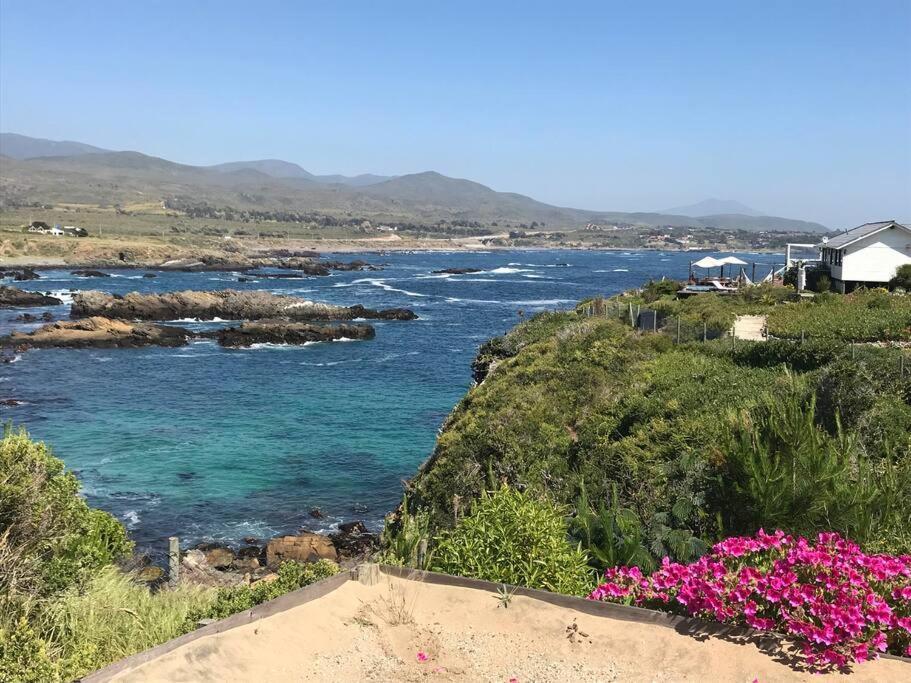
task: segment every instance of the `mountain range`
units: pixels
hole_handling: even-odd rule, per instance
[[[0,206],[40,204],[81,204],[135,206],[160,205],[165,200],[245,210],[340,214],[387,222],[435,223],[442,220],[452,223],[477,222],[488,225],[495,223],[503,227],[537,222],[550,228],[577,229],[590,223],[653,226],[685,226],[730,229],[826,232],[827,228],[817,223],[764,215],[736,202],[712,200],[663,212],[638,213],[594,211],[549,205],[520,194],[496,191],[472,180],[452,178],[433,171],[396,176],[367,175],[314,175],[295,163],[274,159],[229,162],[212,166],[190,166],[132,151],[112,151],[78,142],[48,140],[0,132]]]

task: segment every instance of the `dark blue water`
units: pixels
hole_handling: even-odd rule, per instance
[[[350,272],[299,280],[266,280],[240,284],[232,273],[160,273],[156,279],[143,279],[140,271],[113,271],[115,278],[81,279],[64,270],[42,271],[43,279],[16,285],[35,290],[103,289],[111,292],[222,289],[261,289],[344,305],[359,303],[371,308],[410,307],[421,317],[414,322],[377,322],[375,340],[323,343],[299,347],[262,346],[247,350],[226,350],[207,340],[179,349],[85,350],[32,350],[11,364],[0,364],[0,397],[25,401],[18,407],[1,407],[3,420],[26,426],[33,437],[47,441],[83,482],[89,503],[112,512],[125,522],[140,547],[160,548],[164,537],[178,535],[187,542],[209,539],[232,541],[248,536],[263,537],[300,528],[325,529],[343,520],[365,519],[376,528],[401,497],[401,484],[431,452],[440,423],[470,385],[470,363],[478,347],[486,338],[503,333],[519,321],[519,311],[568,308],[585,296],[614,293],[659,276],[686,278],[690,254],[653,252],[524,251],[484,253],[352,254],[340,256],[384,265],[383,272]],[[481,273],[458,276],[435,276],[431,271],[448,267],[480,267]],[[18,311],[0,311],[0,333],[7,334]],[[318,506],[328,518],[315,521],[307,511]],[[748,256],[743,260],[772,262],[770,257]],[[65,305],[52,311],[60,318],[69,313]]]

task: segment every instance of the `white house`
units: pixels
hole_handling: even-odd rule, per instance
[[[911,228],[894,221],[884,221],[862,225],[817,245],[821,250],[821,262],[829,266],[834,289],[843,293],[851,291],[859,285],[882,286],[894,277],[899,266],[911,263]]]
[[[46,231],[46,233],[55,236],[63,236],[65,233],[59,226],[55,225],[55,226]]]

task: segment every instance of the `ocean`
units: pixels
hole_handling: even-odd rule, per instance
[[[342,305],[362,304],[370,308],[409,307],[421,317],[414,322],[375,321],[375,340],[320,343],[297,347],[260,345],[244,350],[227,350],[208,340],[173,349],[31,350],[0,366],[0,397],[23,401],[19,406],[0,406],[3,421],[25,426],[33,437],[45,441],[80,479],[88,502],[121,518],[140,548],[158,556],[170,535],[179,535],[184,546],[203,541],[237,542],[244,537],[262,538],[303,529],[327,532],[340,522],[361,519],[378,531],[385,514],[399,503],[403,483],[430,454],[442,421],[471,385],[470,364],[479,345],[537,311],[572,308],[580,298],[616,293],[656,277],[686,278],[692,253],[525,250],[478,253],[453,252],[325,255],[335,260],[361,259],[383,267],[382,271],[335,272],[329,277],[238,282],[238,272],[159,272],[155,279],[143,278],[141,270],[109,270],[111,278],[80,278],[64,270],[42,270],[40,280],[14,284],[24,289],[56,292],[65,299],[71,289],[99,289],[116,293],[182,290],[259,289]],[[21,311],[0,310],[0,334],[31,327],[12,320]],[[779,263],[781,256],[740,254],[746,262]],[[434,269],[479,268],[481,272],[463,275],[434,274]],[[67,315],[67,305],[49,308],[58,319]],[[222,324],[181,322],[185,327],[196,328]],[[326,517],[315,520],[308,511],[318,507]]]

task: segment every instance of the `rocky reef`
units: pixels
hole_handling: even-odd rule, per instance
[[[246,347],[256,343],[289,344],[293,345],[311,342],[322,342],[340,339],[372,339],[375,334],[374,328],[368,325],[343,324],[339,325],[316,325],[307,323],[266,320],[267,321],[245,322],[238,326],[222,329],[212,333],[220,345],[227,347]]]
[[[0,279],[10,278],[16,281],[25,281],[39,279],[41,276],[35,271],[28,268],[24,268],[16,270],[8,270],[6,271],[0,270]]]
[[[6,286],[0,286],[0,308],[30,307],[41,306],[51,306],[63,304],[61,300],[56,298],[39,293],[21,290],[17,288]]]
[[[231,320],[256,320],[284,318],[297,321],[340,321],[357,319],[410,320],[418,318],[413,312],[407,309],[372,310],[359,306],[344,307],[315,302],[297,297],[276,295],[267,292],[226,290],[214,291],[191,291],[145,294],[134,292],[123,296],[91,290],[76,293],[70,313],[74,317],[100,316],[130,320],[170,320],[191,318],[202,320],[222,319]]]
[[[128,348],[148,346],[178,347],[186,344],[190,333],[182,328],[142,322],[132,323],[100,317],[91,317],[82,320],[70,321],[61,321],[49,324],[31,332],[13,332],[5,337],[0,337],[0,346],[12,346],[18,348],[86,348],[90,347],[113,348]]]
[[[464,274],[470,274],[482,272],[481,269],[475,268],[446,268],[438,270],[431,271],[435,274],[453,274],[457,275]]]

